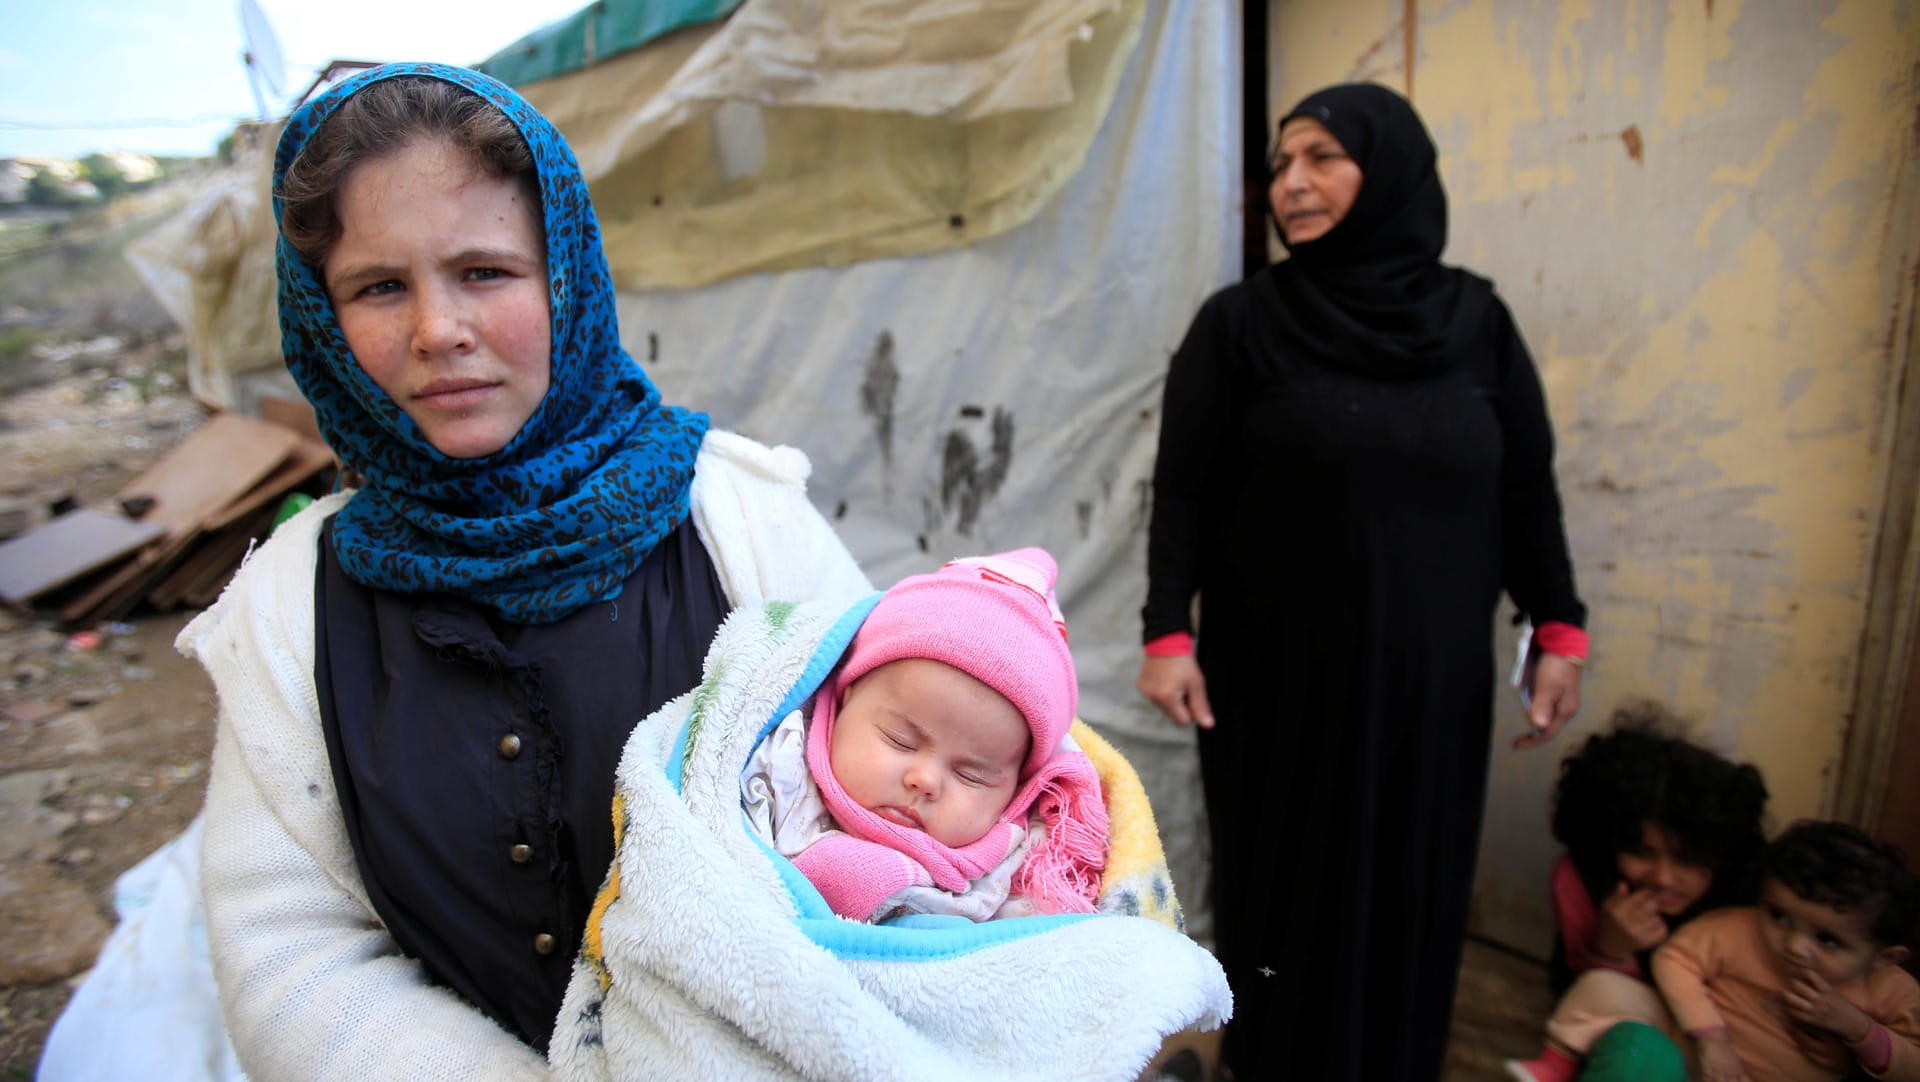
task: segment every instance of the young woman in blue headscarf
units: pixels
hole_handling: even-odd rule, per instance
[[[590,906],[611,861],[614,769],[633,724],[696,683],[712,632],[735,605],[862,594],[870,585],[804,493],[805,458],[709,428],[707,416],[667,405],[617,339],[613,290],[583,175],[557,130],[509,88],[471,70],[396,64],[363,73],[297,110],[281,136],[274,173],[283,351],[331,446],[364,482],[285,523],[180,642],[210,670],[221,697],[218,735],[207,799],[203,881],[212,958],[227,1027],[251,1077],[538,1077]]]

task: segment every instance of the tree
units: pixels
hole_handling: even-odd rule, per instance
[[[104,154],[96,153],[84,157],[80,163],[80,176],[94,184],[103,200],[110,199],[127,190],[131,185],[119,164],[112,158]]]
[[[67,181],[52,171],[42,168],[35,170],[28,180],[27,189],[27,198],[30,203],[47,206],[67,206],[81,201],[68,189]]]

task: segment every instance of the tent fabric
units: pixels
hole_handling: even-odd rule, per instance
[[[1077,173],[1137,40],[1145,0],[1008,0],[902,8],[896,4],[753,0],[727,20],[576,73],[519,88],[565,132],[590,182],[615,279],[623,289],[694,288],[753,271],[848,263],[963,246],[1024,224]]]
[[[273,239],[274,224],[269,200],[271,153],[279,125],[243,127],[244,139],[236,139],[236,164],[218,173],[211,185],[168,222],[128,246],[127,258],[151,293],[189,337],[188,386],[197,399],[220,409],[240,405],[240,374],[281,367]]]
[[[584,69],[628,50],[637,49],[675,30],[723,18],[739,6],[741,0],[597,0],[576,13],[537,30],[474,66],[479,70],[516,86]]]

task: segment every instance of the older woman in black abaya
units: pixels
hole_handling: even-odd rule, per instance
[[[1237,997],[1224,1057],[1240,1079],[1436,1079],[1444,1053],[1485,794],[1494,683],[1493,618],[1503,589],[1537,626],[1526,748],[1551,739],[1576,711],[1586,645],[1554,476],[1552,429],[1535,368],[1511,316],[1485,279],[1440,263],[1447,214],[1432,141],[1408,102],[1381,86],[1346,85],[1315,92],[1282,119],[1272,164],[1271,209],[1291,257],[1209,298],[1197,315],[1168,373],[1154,491],[1141,691],[1180,724],[1197,723],[1213,846],[1212,898],[1218,951]],[[1196,657],[1190,612],[1198,594],[1201,612]]]

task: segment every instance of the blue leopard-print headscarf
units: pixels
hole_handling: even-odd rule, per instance
[[[521,131],[536,164],[544,217],[550,296],[552,366],[549,391],[519,433],[501,450],[478,459],[452,459],[433,448],[406,413],[363,372],[347,345],[320,277],[281,237],[276,254],[284,357],[334,451],[368,481],[336,516],[332,533],[340,562],[354,582],[403,594],[445,593],[473,600],[518,623],[555,621],[587,603],[611,598],[657,543],[687,516],[695,456],[710,422],[705,414],[660,404],[659,393],[618,341],[613,288],[588,190],[573,153],[550,122],[506,85],[478,72],[433,64],[397,64],[362,72],[301,107],[289,118],[275,154],[274,190],[312,134],[343,101],[376,81],[403,75],[428,76],[461,86],[499,107]]]

